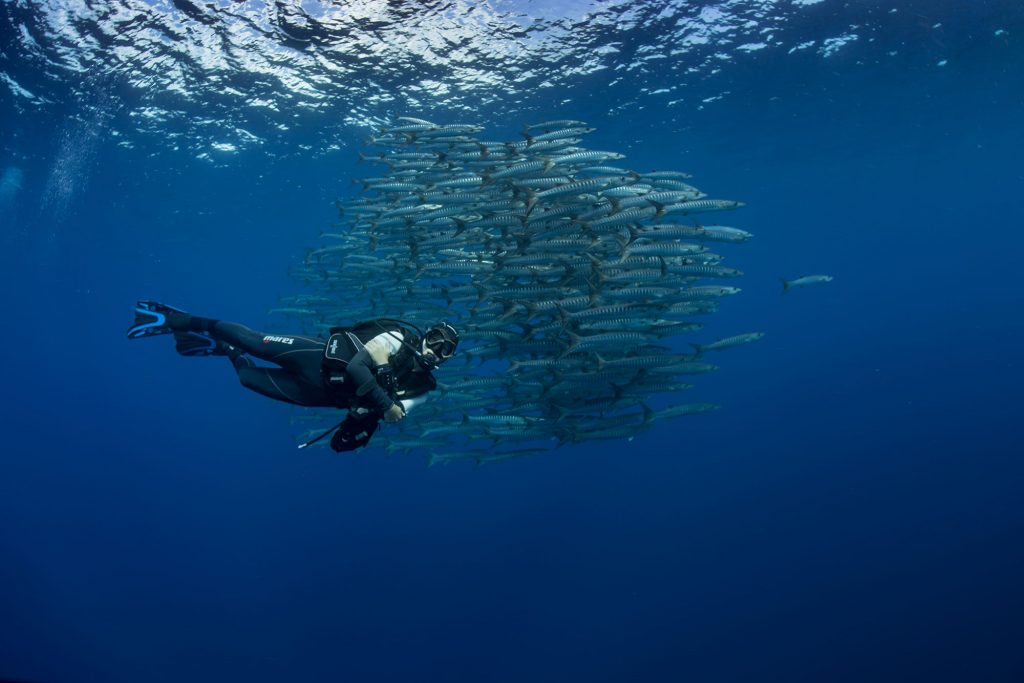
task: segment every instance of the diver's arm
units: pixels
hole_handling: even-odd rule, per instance
[[[348,364],[347,372],[356,389],[356,395],[361,398],[366,397],[370,404],[382,413],[386,421],[393,422],[400,420],[405,414],[404,406],[393,401],[377,381],[376,376],[377,368],[388,364],[391,356],[400,350],[403,337],[398,331],[386,331],[370,339]]]
[[[378,383],[374,372],[376,364],[369,350],[365,347],[352,358],[346,368],[346,372],[356,389],[356,396],[365,400],[374,408],[385,414],[396,405]]]

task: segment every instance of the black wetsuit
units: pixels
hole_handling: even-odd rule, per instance
[[[332,382],[324,366],[326,339],[296,335],[278,335],[254,331],[240,324],[189,315],[188,329],[203,332],[217,341],[231,345],[227,352],[243,386],[270,398],[302,406],[348,408],[361,405],[382,415],[395,401],[376,383],[374,362],[365,349],[359,351],[350,359],[342,377],[335,375]],[[422,366],[408,346],[404,344],[390,359],[397,385],[397,399],[421,396],[437,387],[431,372]],[[256,366],[248,355],[280,366],[272,368]],[[394,327],[380,327],[380,331],[372,330],[364,335],[369,338]],[[418,342],[405,331],[403,337],[410,342]]]
[[[240,324],[218,320],[208,332],[215,340],[224,342],[234,348],[228,354],[243,386],[270,398],[302,406],[332,407],[349,408],[350,397],[347,392],[330,391],[325,385],[321,369],[326,340],[307,336],[269,334],[254,331]],[[281,366],[273,368],[256,366],[248,355]]]

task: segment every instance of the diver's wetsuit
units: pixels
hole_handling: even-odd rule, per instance
[[[347,408],[349,402],[344,394],[327,390],[322,378],[321,365],[327,340],[295,335],[274,335],[254,331],[240,324],[224,321],[212,321],[212,325],[206,328],[210,337],[234,347],[228,354],[243,386],[270,398],[302,406]],[[279,365],[279,368],[258,367],[245,354]]]
[[[389,361],[396,382],[394,399],[376,381],[374,360],[366,348],[361,348],[347,363],[343,378],[331,373],[332,381],[342,379],[339,383],[326,383],[323,364],[328,340],[295,335],[275,335],[254,331],[240,324],[188,315],[183,324],[193,331],[199,331],[220,343],[228,345],[224,352],[231,360],[243,386],[270,398],[302,406],[348,408],[358,405],[382,414],[401,398],[404,407],[408,407],[407,399],[413,399],[434,390],[437,384],[431,372],[420,364],[410,349],[411,345],[401,341],[403,335],[396,335]],[[277,364],[279,368],[258,367],[245,354]],[[380,325],[382,332],[388,329]]]
[[[173,333],[178,353],[185,356],[225,355],[230,359],[243,386],[272,399],[306,407],[325,407],[349,409],[344,422],[301,446],[308,446],[334,431],[330,446],[338,452],[359,449],[368,443],[382,418],[397,420],[438,386],[432,372],[439,362],[453,356],[459,334],[445,322],[419,337],[409,332],[397,321],[385,318],[360,322],[350,327],[332,327],[330,339],[293,335],[277,335],[254,331],[241,324],[197,316],[156,301],[139,300],[134,323],[128,330],[128,337],[134,339]],[[272,363],[280,367],[257,366],[249,356]]]

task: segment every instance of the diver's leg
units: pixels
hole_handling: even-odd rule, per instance
[[[270,398],[300,406],[332,406],[333,404],[323,389],[302,381],[284,369],[259,367],[247,364],[245,356],[241,356],[237,359],[232,361],[243,386]]]
[[[306,407],[340,407],[336,398],[331,395],[322,384],[319,373],[319,361],[316,361],[315,374],[312,367],[309,372],[295,373],[283,368],[269,368],[256,366],[254,362],[237,347],[221,342],[217,343],[226,347],[225,354],[231,362],[243,386],[270,398]]]
[[[305,375],[310,367],[314,366],[318,376],[320,359],[326,344],[323,340],[305,336],[269,334],[252,330],[241,324],[196,316],[188,316],[187,321],[172,320],[172,324],[184,324],[184,329],[208,335],[214,340],[224,342],[259,359],[275,363],[294,372]]]

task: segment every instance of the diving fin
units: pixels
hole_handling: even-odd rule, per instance
[[[182,355],[192,357],[222,355],[228,355],[228,350],[230,346],[201,333],[189,331],[175,331],[174,335],[177,352]]]
[[[187,320],[188,314],[181,310],[153,301],[139,301],[136,306],[134,324],[128,329],[127,336],[132,339],[170,333],[174,331],[170,324],[168,316],[180,316]]]

